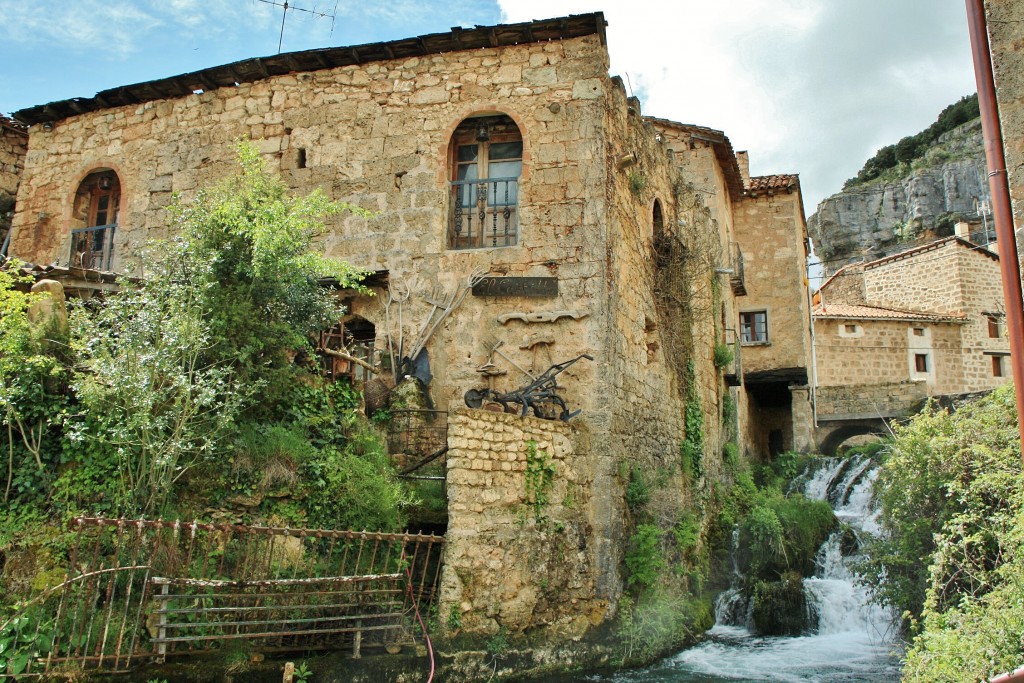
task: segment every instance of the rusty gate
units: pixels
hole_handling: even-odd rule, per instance
[[[0,629],[0,676],[16,678],[52,677],[83,670],[125,671],[135,665],[216,650],[232,641],[247,640],[255,651],[274,652],[351,649],[356,657],[363,648],[405,646],[422,636],[416,611],[426,613],[436,596],[444,537],[429,535],[284,528],[189,522],[90,518],[72,519],[74,538],[65,580],[24,604]]]

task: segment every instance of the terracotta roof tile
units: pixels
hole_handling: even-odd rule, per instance
[[[967,317],[962,314],[952,314],[903,310],[883,307],[851,304],[833,303],[823,305],[819,304],[814,307],[813,312],[814,317],[832,319],[853,319],[936,322],[965,322]]]
[[[747,193],[755,195],[763,193],[781,190],[789,191],[799,182],[797,174],[775,174],[777,175],[759,176],[751,177]]]

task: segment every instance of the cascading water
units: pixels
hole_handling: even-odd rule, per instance
[[[803,494],[809,498],[828,501],[845,527],[832,535],[818,551],[816,576],[804,580],[805,597],[817,625],[816,633],[797,637],[759,637],[752,634],[748,608],[740,609],[736,603],[741,601],[738,590],[725,591],[717,603],[716,625],[709,633],[709,640],[701,646],[681,653],[667,662],[682,675],[660,680],[689,681],[742,680],[804,683],[844,681],[885,682],[899,680],[898,663],[892,652],[896,647],[892,612],[870,602],[864,588],[857,585],[851,567],[859,543],[851,541],[850,534],[857,540],[878,533],[877,511],[872,506],[872,487],[878,472],[870,459],[861,457],[819,459],[802,479]],[[854,556],[844,556],[844,551],[853,552]]]
[[[872,507],[872,487],[878,471],[869,458],[819,458],[797,483],[808,498],[829,501],[844,527],[829,538],[818,551],[816,576],[804,579],[804,591],[816,633],[795,637],[761,637],[752,632],[751,608],[737,587],[742,576],[734,576],[734,587],[722,593],[716,602],[716,625],[708,633],[708,639],[702,645],[684,651],[655,666],[640,671],[619,674],[610,680],[619,682],[710,683],[725,681],[744,683],[778,682],[783,683],[888,683],[899,680],[897,641],[891,612],[869,602],[865,589],[857,585],[850,567],[855,560],[859,538],[878,533],[877,511]],[[734,548],[739,540],[738,531],[733,534]],[[734,563],[734,575],[740,572]]]

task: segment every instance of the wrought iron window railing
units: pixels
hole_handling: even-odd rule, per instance
[[[71,244],[69,265],[73,267],[80,267],[89,269],[110,271],[112,266],[114,250],[114,237],[116,229],[116,224],[71,229]]]
[[[449,244],[451,249],[467,249],[516,245],[518,238],[518,177],[459,180],[451,182],[451,214]]]

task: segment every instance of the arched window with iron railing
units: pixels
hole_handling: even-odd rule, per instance
[[[466,118],[453,133],[450,151],[450,217],[448,233],[448,248],[453,249],[464,249],[513,246],[519,242],[519,217],[518,213],[519,183],[523,161],[523,142],[521,133],[515,122],[506,115],[490,115]]]
[[[109,270],[113,267],[114,253],[114,237],[118,222],[121,188],[117,175],[113,170],[101,169],[89,173],[79,185],[73,203],[71,221],[71,241],[69,265],[97,270]]]

